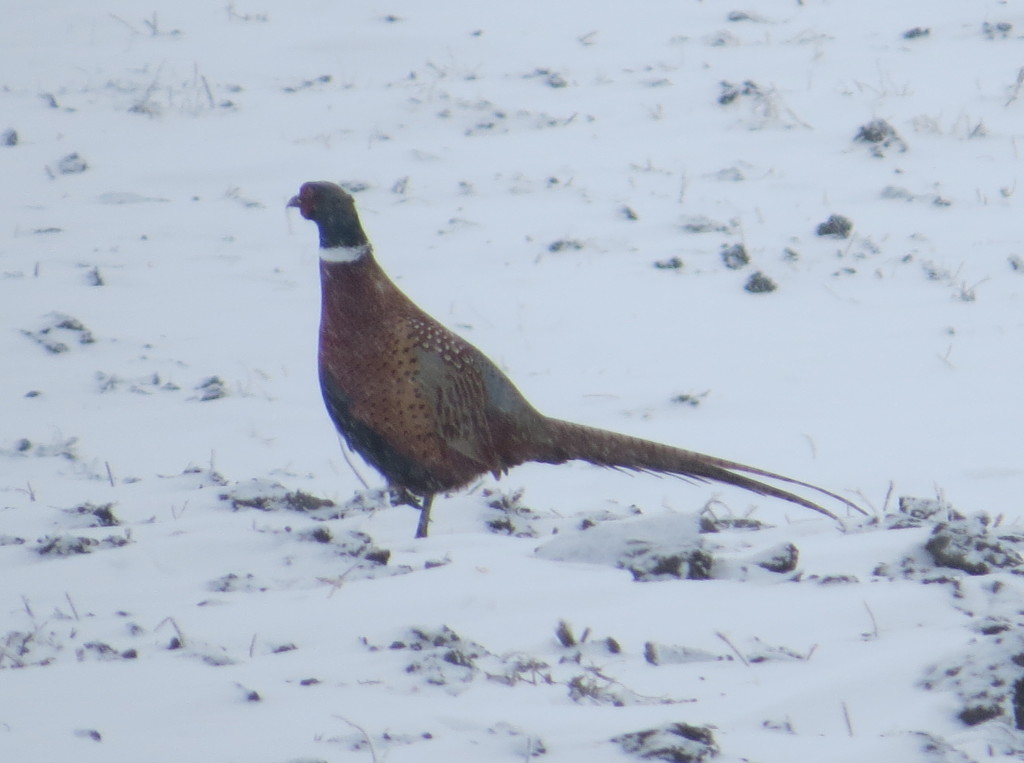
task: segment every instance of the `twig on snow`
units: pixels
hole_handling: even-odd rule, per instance
[[[371,737],[365,729],[352,721],[340,715],[334,715],[334,717],[344,722],[355,729],[362,734],[367,743],[368,747],[373,763],[380,763]]]
[[[719,631],[716,631],[716,636],[726,643],[742,662],[745,666],[750,667],[750,663],[726,635]]]

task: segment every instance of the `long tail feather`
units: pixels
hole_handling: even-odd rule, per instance
[[[714,481],[739,487],[757,494],[784,500],[820,513],[838,521],[838,516],[816,503],[787,490],[770,485],[745,475],[749,474],[806,488],[833,499],[863,514],[868,514],[853,502],[833,492],[809,483],[757,468],[707,455],[608,431],[555,419],[548,419],[551,452],[541,460],[553,463],[559,463],[570,460],[582,460],[601,466],[664,473],[701,481]]]

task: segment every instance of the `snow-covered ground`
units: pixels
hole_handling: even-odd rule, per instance
[[[1023,754],[1024,696],[1021,563],[1024,552],[1024,259],[1018,196],[1024,117],[1024,16],[1010,2],[789,2],[506,3],[242,0],[235,3],[20,3],[0,25],[0,761],[630,761],[968,761]],[[352,189],[381,264],[422,307],[490,354],[545,413],[739,460],[832,488],[870,509],[841,528],[821,516],[735,490],[576,465],[529,465],[436,503],[431,539],[413,541],[414,511],[381,500],[379,476],[353,456],[350,468],[321,404],[314,366],[318,300],[315,227],[283,206],[304,180],[336,180]]]

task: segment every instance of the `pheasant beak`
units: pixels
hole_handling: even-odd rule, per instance
[[[286,205],[286,207],[291,207],[300,208],[300,199],[297,194],[290,199]]]

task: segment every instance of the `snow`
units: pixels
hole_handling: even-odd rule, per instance
[[[0,26],[0,369],[0,760],[384,761],[680,759],[966,761],[1024,751],[1020,567],[1023,533],[1024,268],[1017,208],[1024,20],[1010,2],[855,3],[764,1],[747,10],[713,3],[604,4],[353,2],[138,3],[115,1],[23,5]],[[487,352],[544,413],[742,461],[827,487],[867,507],[872,517],[844,516],[845,528],[799,508],[732,489],[588,467],[530,465],[435,503],[431,538],[413,541],[414,511],[387,505],[378,475],[352,456],[367,490],[347,462],[321,403],[314,366],[318,299],[315,228],[284,206],[305,180],[356,184],[361,217],[383,267],[422,307]],[[630,573],[637,547],[652,555],[706,553],[710,579]],[[847,239],[815,235],[832,214],[853,222]],[[871,144],[854,137],[880,119],[899,139]],[[794,568],[774,572],[759,565],[794,546]],[[710,729],[712,745],[677,736],[673,724]],[[904,496],[939,500],[921,515],[897,506]],[[751,263],[728,268],[721,251],[739,244]],[[778,287],[755,295],[743,287],[759,271]],[[939,538],[954,546],[953,562],[928,550]]]

